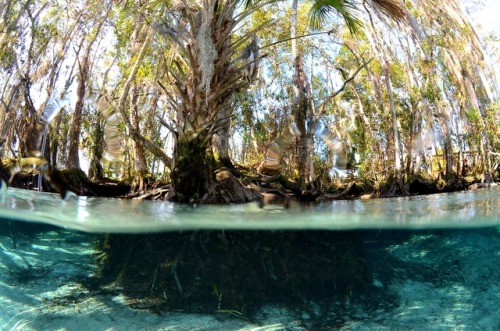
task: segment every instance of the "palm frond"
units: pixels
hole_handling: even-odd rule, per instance
[[[318,0],[314,2],[310,11],[310,21],[313,28],[318,28],[325,23],[326,20],[336,15],[340,15],[344,20],[350,32],[353,34],[357,32],[362,23],[357,17],[357,13],[358,9],[356,4],[354,1],[340,0]]]
[[[407,12],[404,6],[400,0],[370,0],[371,4],[373,8],[394,21],[400,23],[407,21]]]

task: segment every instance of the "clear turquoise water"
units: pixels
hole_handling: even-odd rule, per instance
[[[491,189],[405,198],[324,202],[314,206],[293,205],[289,210],[271,206],[261,209],[255,204],[224,206],[190,206],[159,202],[76,197],[63,201],[56,195],[8,188],[0,193],[0,330],[80,330],[84,327],[90,330],[500,330],[500,189]],[[357,245],[362,245],[363,261],[372,279],[372,284],[350,295],[337,295],[317,300],[291,298],[287,304],[267,298],[261,302],[261,307],[250,314],[239,315],[238,311],[219,309],[202,314],[187,310],[158,311],[154,313],[141,307],[137,298],[131,298],[116,285],[101,283],[99,291],[87,285],[99,271],[95,261],[103,253],[96,249],[94,242],[109,232],[130,234],[130,239],[160,232],[189,236],[211,230],[229,233],[234,230],[261,231],[291,230],[303,232],[316,231],[347,233],[355,237]],[[155,275],[145,270],[141,277],[154,280]],[[272,243],[267,243],[268,247],[259,251],[266,258],[265,252],[272,251]],[[308,247],[298,252],[308,259]],[[266,259],[261,261],[264,268],[273,265]],[[272,278],[271,285],[284,280]],[[321,274],[322,267],[319,263],[316,271]],[[198,253],[204,254],[197,241]],[[144,295],[147,300],[151,294],[148,290]]]

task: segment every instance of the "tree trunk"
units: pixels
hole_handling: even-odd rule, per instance
[[[90,46],[84,57],[80,66],[80,75],[77,90],[77,99],[74,110],[73,119],[69,134],[69,145],[67,165],[68,169],[80,169],[79,151],[80,137],[82,122],[83,107],[84,105],[83,100],[85,96],[86,82],[89,72],[89,57]]]
[[[454,160],[453,143],[451,137],[453,131],[450,124],[450,115],[441,102],[437,100],[436,104],[439,114],[441,127],[444,137],[443,147],[445,164],[445,172],[446,176],[452,175],[454,172]]]
[[[248,72],[251,67],[254,74],[258,60],[258,46],[254,38],[254,30],[237,39],[234,30],[238,27],[241,20],[259,7],[253,7],[239,11],[237,1],[225,1],[209,0],[201,2],[198,6],[192,6],[185,2],[177,7],[178,19],[185,23],[186,43],[178,44],[178,50],[165,67],[169,77],[174,78],[176,84],[164,89],[170,104],[176,111],[177,118],[172,124],[166,123],[170,130],[175,133],[176,139],[171,170],[172,189],[169,195],[171,200],[183,202],[211,202],[226,201],[226,197],[231,202],[244,202],[248,200],[244,193],[233,194],[228,192],[245,192],[244,187],[239,181],[225,176],[216,178],[215,171],[226,171],[218,167],[229,163],[227,143],[229,136],[230,116],[233,112],[232,102],[234,94],[241,92],[249,86]],[[220,134],[220,149],[213,145],[212,137],[216,134]],[[240,47],[252,40],[243,50],[251,50],[250,54],[244,53],[237,57]],[[219,153],[219,163],[214,159],[213,151]],[[239,185],[239,190],[229,190],[229,186]]]
[[[365,113],[362,100],[360,94],[356,90],[356,88],[351,88],[352,94],[353,92],[356,97],[358,105],[356,109],[357,116],[359,119],[359,124],[368,135],[368,139],[366,138],[371,146],[375,155],[381,155],[381,144],[379,139],[375,135],[371,124]],[[366,174],[375,178],[376,176],[377,169],[379,162],[374,158],[370,158],[371,167],[369,167],[371,174]],[[369,76],[372,73],[368,72]]]
[[[100,180],[104,178],[104,170],[102,165],[101,160],[103,156],[105,143],[104,140],[104,126],[102,117],[101,113],[97,113],[95,121],[95,131],[93,132],[94,136],[94,144],[91,150],[90,162],[88,174],[89,178],[96,180]]]
[[[144,152],[144,148],[141,141],[133,139],[133,143],[134,157],[134,179],[135,185],[137,190],[140,191],[144,190],[144,177],[148,172],[147,162],[145,156]],[[140,132],[139,121],[139,106],[138,87],[135,83],[132,88],[130,116],[130,121],[134,131],[136,132]]]
[[[11,143],[15,134],[15,130],[12,130],[16,127],[12,124],[14,119],[13,116],[7,116],[8,113],[0,111],[1,115],[0,116],[0,158],[4,157],[8,155],[10,151],[9,150],[11,147]]]
[[[402,174],[401,157],[401,153],[399,137],[399,132],[397,116],[394,100],[394,98],[388,63],[386,63],[384,69],[385,79],[387,91],[389,95],[393,126],[394,146],[394,162],[396,183],[399,185],[400,189],[404,195],[409,195],[409,193],[404,185]]]
[[[312,128],[307,126],[307,122],[312,123],[310,113],[310,108],[307,96],[308,87],[307,86],[307,79],[303,63],[302,55],[298,48],[296,41],[297,33],[297,12],[298,0],[293,0],[292,5],[292,12],[290,37],[292,41],[292,55],[294,59],[293,97],[293,102],[292,107],[297,127],[300,132],[296,144],[296,164],[299,175],[299,180],[302,190],[306,190],[312,188],[314,179],[314,169],[312,159],[314,144],[313,135],[314,133]]]
[[[390,74],[390,58],[385,51],[388,47],[384,40],[379,38],[377,33],[370,13],[368,12],[370,23],[365,30],[372,49],[379,58],[383,66],[383,73],[385,76],[386,87],[389,98],[392,121],[392,130],[394,138],[394,167],[396,183],[404,195],[408,195],[409,193],[404,185],[402,174],[401,157],[398,123]]]
[[[216,159],[219,164],[232,170],[234,167],[229,155],[229,146],[230,128],[230,124],[229,115],[227,109],[219,115],[219,119],[221,122],[221,127],[218,131],[213,137],[212,141],[212,145],[215,150],[214,151],[217,155]]]
[[[99,32],[105,20],[106,15],[98,24],[93,36],[89,41],[81,62],[79,62],[79,71],[80,75],[77,90],[77,101],[76,101],[74,113],[69,135],[69,148],[67,165],[69,169],[80,169],[79,149],[80,141],[80,135],[81,131],[84,102],[83,101],[85,97],[87,80],[89,78],[90,70],[90,59],[92,47],[99,35]],[[85,35],[83,38],[87,38]]]
[[[60,131],[61,127],[62,119],[64,115],[64,110],[62,110],[56,117],[55,121],[55,125],[49,136],[52,145],[51,152],[50,165],[51,163],[52,167],[57,168],[57,163],[58,155],[60,140],[61,140]]]
[[[240,181],[232,175],[228,168],[221,160],[217,161],[214,156],[212,151],[217,147],[212,144],[212,138],[207,136],[210,132],[197,131],[201,134],[186,136],[182,135],[177,137],[177,141],[175,145],[171,176],[172,180],[171,192],[169,194],[171,200],[178,202],[196,203],[200,202],[209,203],[242,203],[252,201],[259,198],[258,194],[249,189],[244,187]]]
[[[171,177],[172,177],[173,190],[170,194],[171,199],[177,202],[199,202],[208,191],[208,186],[213,180],[214,162],[207,155],[208,145],[205,139],[196,138],[188,141],[182,138],[177,140],[174,152]]]

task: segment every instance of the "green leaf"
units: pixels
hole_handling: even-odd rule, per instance
[[[344,20],[349,30],[352,34],[356,33],[362,24],[360,20],[356,16],[358,10],[356,5],[353,1],[337,0],[318,0],[313,3],[310,13],[310,21],[313,28],[319,29],[323,25],[327,19],[331,19],[335,15],[340,15]]]

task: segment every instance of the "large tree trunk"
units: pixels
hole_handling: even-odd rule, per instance
[[[181,50],[165,68],[175,80],[174,91],[164,88],[171,105],[176,111],[177,118],[174,124],[165,123],[176,136],[173,161],[171,169],[172,187],[170,198],[175,201],[184,202],[245,202],[254,197],[239,181],[230,174],[216,176],[216,173],[228,171],[220,168],[231,166],[228,151],[228,145],[230,118],[233,112],[231,105],[233,95],[248,87],[255,75],[258,58],[258,48],[252,32],[233,42],[233,33],[243,15],[235,14],[238,2],[234,1],[221,2],[214,0],[202,1],[201,6],[190,6],[185,3],[177,7],[180,19],[188,26],[183,33],[190,34],[187,45],[177,43]],[[242,46],[250,40],[253,40],[243,49],[248,52],[236,57],[238,46]],[[213,143],[213,135],[219,135],[218,146]],[[213,157],[214,152],[218,153],[217,158]]]
[[[197,135],[178,135],[175,147],[171,174],[172,182],[172,186],[170,194],[170,199],[177,202],[198,203],[242,203],[257,200],[259,195],[246,187],[236,178],[232,174],[225,163],[224,158],[216,160],[212,151],[217,150],[217,146],[213,145],[211,131],[203,130],[199,130]]]
[[[196,138],[189,141],[179,137],[175,146],[171,177],[172,177],[173,190],[170,195],[172,200],[179,202],[197,202],[201,200],[208,191],[208,185],[214,180],[212,179],[214,169],[213,158],[207,156],[208,145],[205,139]]]

